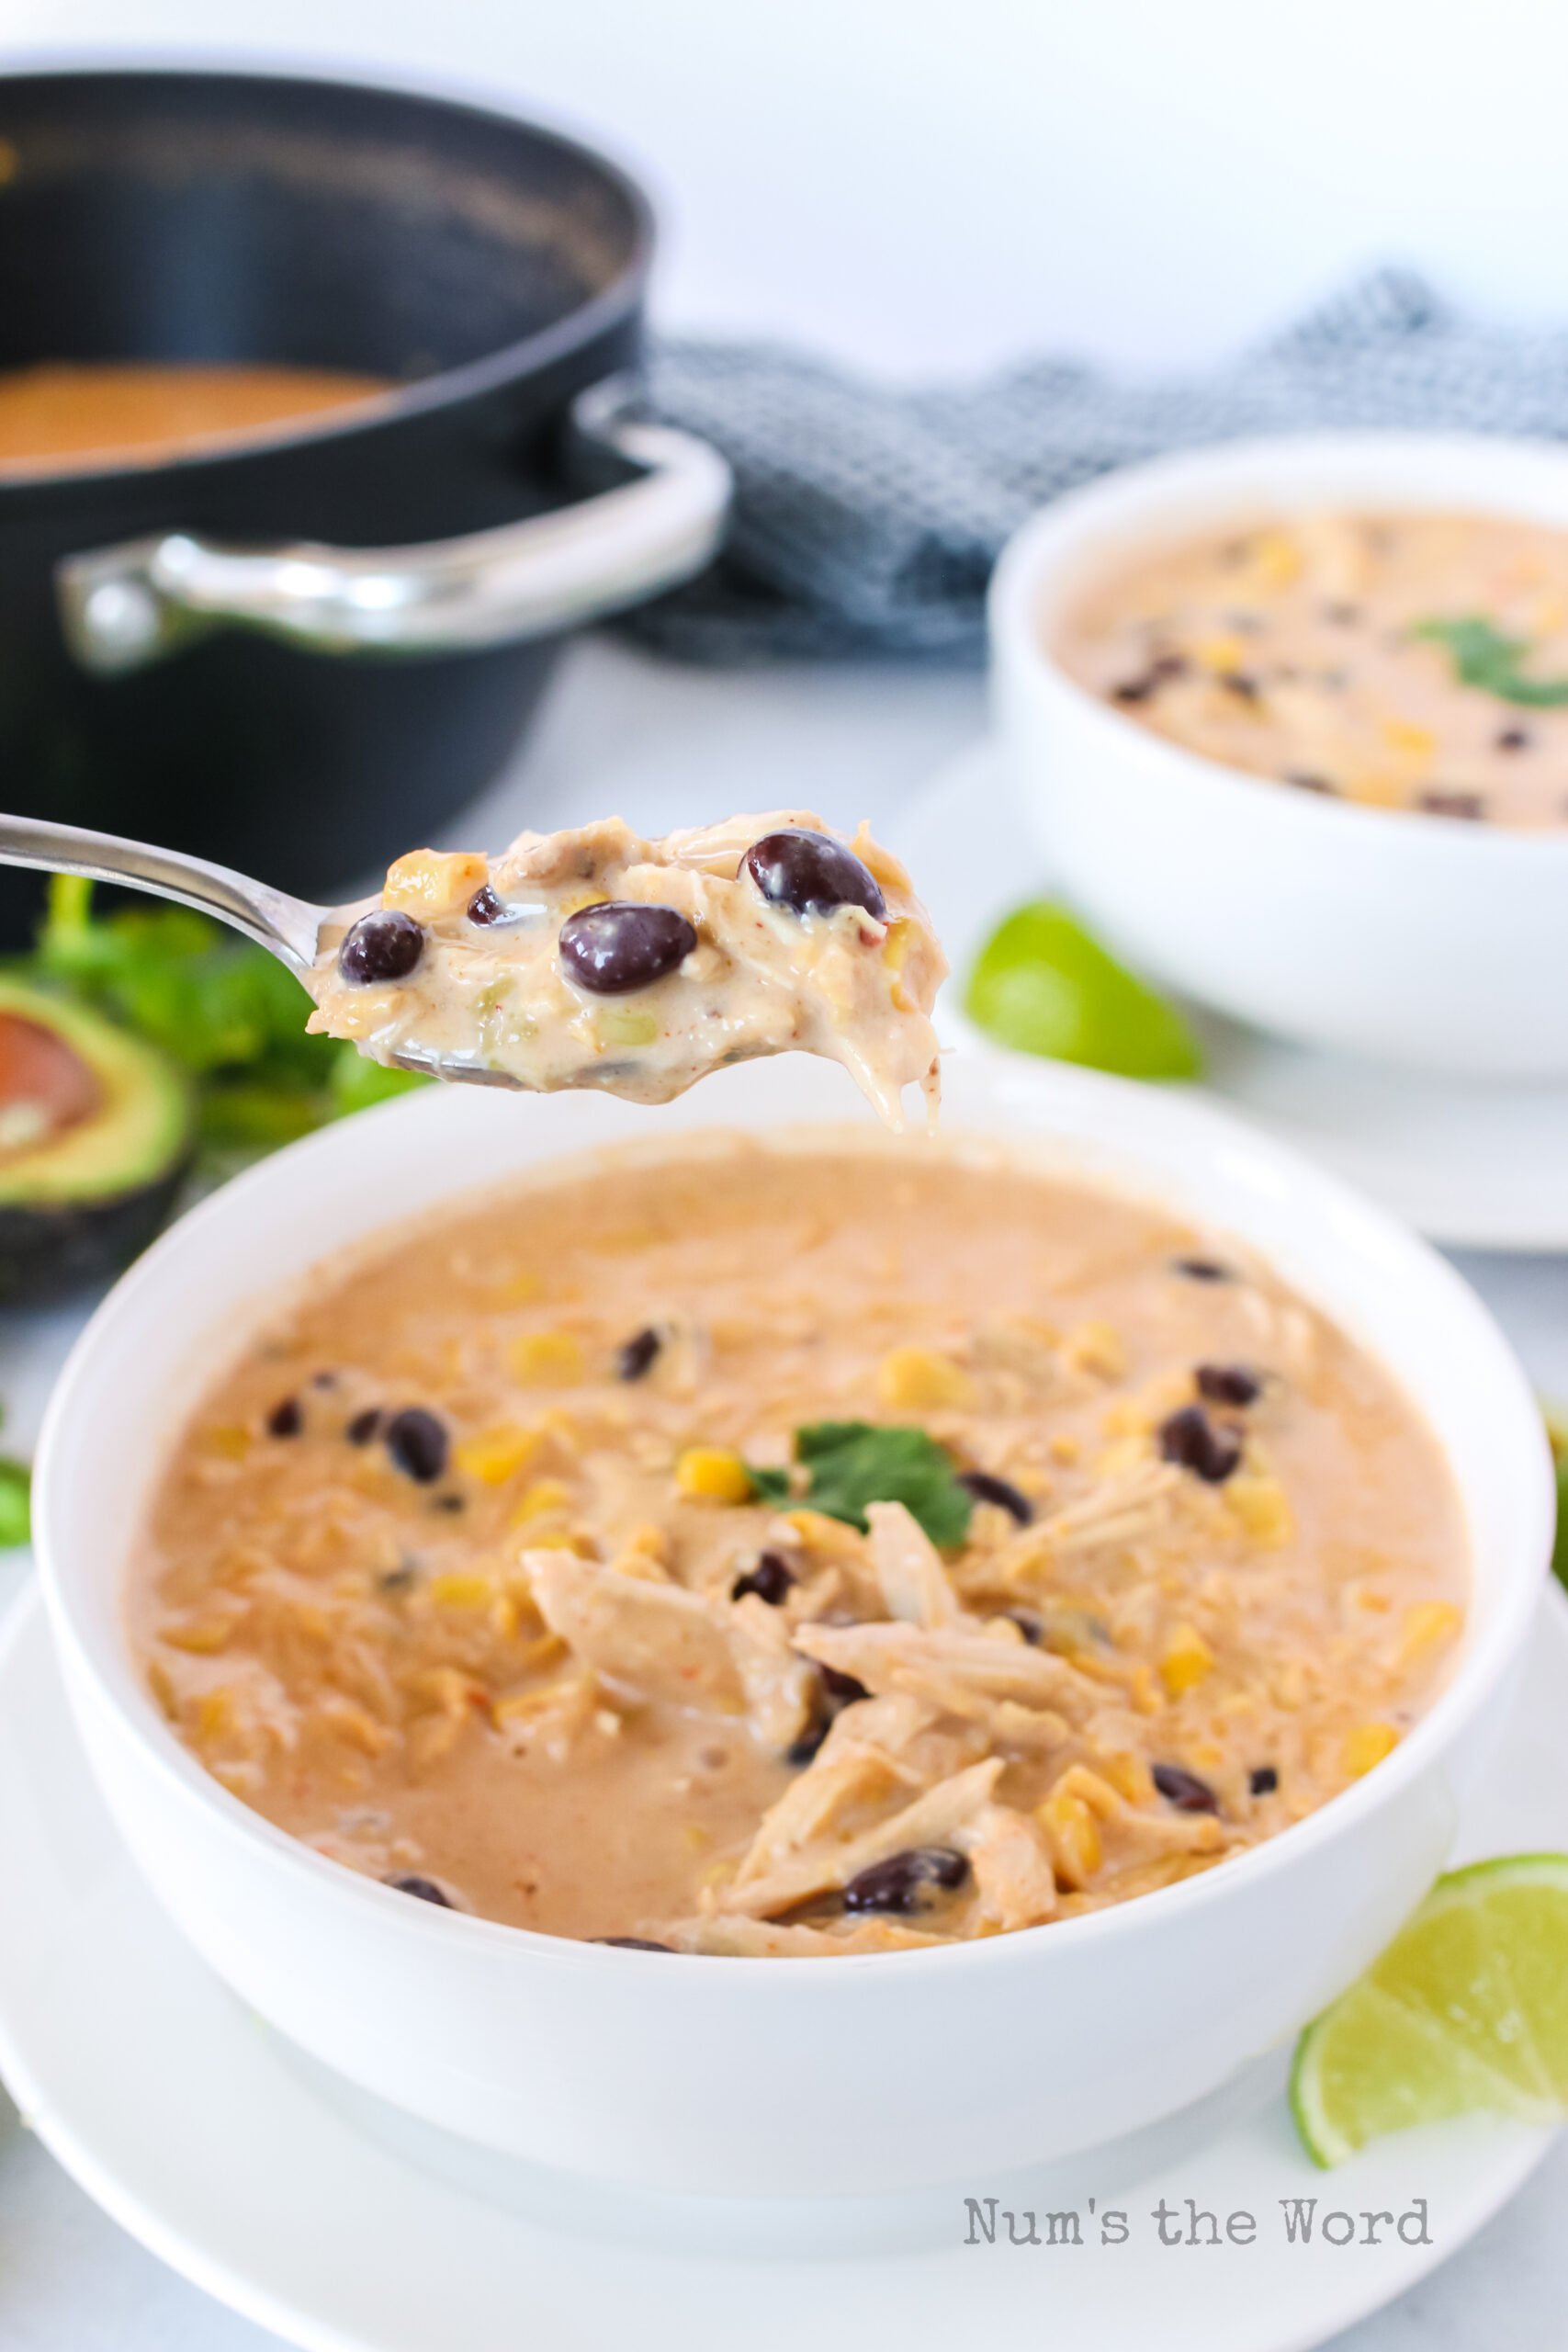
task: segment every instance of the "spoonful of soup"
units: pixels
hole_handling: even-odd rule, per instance
[[[353,1043],[374,1060],[447,1080],[539,1091],[594,1088],[650,1104],[670,1101],[712,1071],[739,1061],[799,1049],[840,1062],[888,1126],[901,1127],[903,1089],[919,1083],[933,1118],[939,1093],[937,1043],[929,1014],[948,965],[904,868],[862,828],[849,842],[807,810],[738,818],[649,842],[615,818],[551,834],[523,833],[500,856],[419,849],[396,861],[378,897],[344,908],[316,907],[196,857],[44,820],[0,815],[0,864],[48,868],[130,884],[217,916],[271,951],[299,977],[316,1003],[308,1027]]]

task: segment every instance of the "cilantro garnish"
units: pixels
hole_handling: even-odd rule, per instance
[[[51,877],[47,915],[26,976],[85,1001],[140,1033],[190,1071],[197,1090],[202,1143],[220,1173],[227,1162],[276,1148],[337,1117],[425,1081],[362,1058],[353,1046],[305,1032],[311,1003],[300,983],[264,948],[237,940],[201,915],[177,907],[133,907],[105,914],[94,909],[92,884],[74,876]]]
[[[1542,708],[1568,706],[1568,678],[1540,680],[1522,675],[1518,665],[1530,650],[1529,640],[1507,636],[1483,616],[1449,619],[1432,618],[1415,625],[1414,636],[1442,645],[1451,656],[1459,681],[1516,706]]]
[[[883,1427],[861,1421],[808,1424],[795,1431],[795,1460],[809,1471],[810,1483],[804,1499],[814,1510],[866,1531],[865,1506],[879,1500],[903,1503],[937,1547],[949,1548],[964,1541],[973,1505],[971,1496],[958,1484],[948,1452],[917,1426]],[[750,1474],[758,1492],[771,1501],[788,1502],[792,1493],[790,1474],[785,1469],[752,1469]]]

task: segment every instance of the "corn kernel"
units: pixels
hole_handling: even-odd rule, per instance
[[[1122,1797],[1107,1780],[1084,1764],[1074,1764],[1056,1781],[1053,1794],[1066,1792],[1081,1801],[1100,1820],[1114,1819],[1125,1812]]]
[[[539,1433],[513,1422],[502,1422],[460,1442],[453,1449],[453,1463],[458,1471],[490,1485],[502,1485],[527,1464],[541,1445]]]
[[[1260,533],[1249,548],[1249,569],[1253,578],[1259,585],[1269,588],[1282,588],[1292,585],[1301,574],[1303,564],[1302,553],[1292,535],[1282,528]]]
[[[1291,1544],[1295,1534],[1294,1516],[1283,1489],[1273,1476],[1241,1474],[1230,1478],[1222,1488],[1223,1500],[1250,1539],[1264,1549],[1280,1549]]]
[[[212,1740],[225,1736],[234,1729],[234,1709],[232,1693],[228,1689],[220,1688],[205,1693],[197,1702],[196,1724],[197,1737],[202,1740]]]
[[[976,1401],[976,1387],[968,1374],[951,1359],[915,1346],[893,1349],[883,1358],[876,1375],[879,1402],[889,1408],[924,1410],[945,1408],[964,1410],[972,1408]]]
[[[1125,1370],[1125,1352],[1119,1334],[1110,1323],[1094,1317],[1077,1325],[1066,1333],[1062,1348],[1063,1361],[1069,1370],[1085,1373],[1109,1383],[1122,1377]]]
[[[511,1593],[502,1593],[492,1601],[490,1610],[490,1623],[491,1630],[499,1639],[511,1640],[516,1636],[522,1620],[519,1600]]]
[[[1435,738],[1429,728],[1395,717],[1389,717],[1381,723],[1382,737],[1392,751],[1413,759],[1426,760],[1431,758],[1436,747]]]
[[[1408,1664],[1447,1643],[1457,1634],[1462,1623],[1462,1611],[1452,1603],[1428,1600],[1413,1604],[1404,1611],[1402,1623],[1401,1663]]]
[[[676,1487],[686,1498],[712,1499],[726,1504],[741,1504],[750,1499],[754,1491],[750,1476],[739,1455],[729,1450],[695,1446],[682,1453],[675,1464]]]
[[[252,1440],[248,1430],[237,1425],[216,1425],[206,1430],[202,1442],[206,1450],[224,1459],[243,1460],[250,1449]]]
[[[583,1378],[584,1365],[581,1346],[574,1335],[562,1331],[545,1331],[524,1335],[513,1341],[508,1351],[509,1367],[516,1379],[527,1385],[552,1386],[573,1386]]]
[[[890,977],[890,1000],[895,1011],[912,1012],[917,1008],[903,982],[902,974],[916,936],[916,926],[908,918],[897,918],[890,923],[882,948],[882,961]]]
[[[227,1645],[233,1634],[233,1620],[213,1618],[187,1625],[167,1627],[161,1632],[160,1638],[164,1644],[190,1655],[211,1656],[220,1653]]]
[[[1045,1835],[1057,1877],[1073,1889],[1084,1889],[1102,1860],[1102,1844],[1097,1819],[1083,1797],[1059,1784],[1036,1810],[1035,1818]]]
[[[1204,1679],[1215,1663],[1213,1653],[1198,1630],[1188,1623],[1179,1624],[1159,1662],[1160,1676],[1171,1696],[1178,1697]]]
[[[558,1479],[542,1479],[533,1483],[525,1489],[508,1522],[513,1529],[520,1528],[538,1518],[570,1508],[571,1494],[568,1487]]]
[[[494,1597],[494,1588],[490,1578],[480,1574],[461,1572],[448,1572],[438,1575],[432,1579],[429,1589],[432,1600],[439,1606],[466,1610],[486,1609]]]
[[[383,908],[429,922],[461,910],[489,881],[488,860],[479,853],[441,853],[424,848],[404,854],[389,870],[382,896]]]
[[[1151,1773],[1144,1759],[1132,1751],[1100,1751],[1096,1752],[1096,1763],[1105,1781],[1131,1804],[1149,1804],[1156,1793]]]
[[[1064,1431],[1054,1434],[1049,1441],[1049,1450],[1053,1459],[1063,1465],[1073,1465],[1080,1460],[1082,1452],[1082,1440],[1072,1432]]]
[[[1217,634],[1200,641],[1195,648],[1196,657],[1202,666],[1219,673],[1237,671],[1243,667],[1246,658],[1246,649],[1239,638],[1231,634]]]
[[[1362,1777],[1393,1752],[1402,1736],[1396,1728],[1387,1723],[1375,1721],[1359,1725],[1347,1735],[1341,1748],[1340,1766],[1347,1776],[1353,1779]]]

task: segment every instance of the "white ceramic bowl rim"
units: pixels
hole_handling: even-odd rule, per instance
[[[1070,701],[1088,720],[1122,740],[1132,733],[1187,781],[1224,798],[1269,790],[1302,828],[1337,829],[1348,853],[1374,828],[1415,857],[1499,863],[1568,859],[1568,827],[1548,831],[1475,823],[1439,815],[1391,810],[1283,786],[1157,735],[1070,676],[1049,647],[1046,623],[1056,616],[1055,589],[1068,604],[1077,585],[1111,568],[1112,551],[1123,560],[1201,537],[1231,518],[1260,522],[1303,509],[1358,503],[1414,511],[1506,514],[1568,529],[1568,448],[1555,442],[1472,434],[1421,434],[1390,431],[1259,435],[1174,453],[1117,469],[1063,495],[1021,527],[1002,552],[988,592],[991,636],[1006,658]],[[1544,490],[1555,493],[1556,513],[1542,513]]]
[[[1251,1160],[1311,1189],[1323,1211],[1352,1215],[1378,1244],[1470,1323],[1470,1340],[1495,1395],[1512,1400],[1519,1476],[1534,1488],[1517,1553],[1540,1560],[1540,1577],[1515,1573],[1476,1636],[1468,1641],[1450,1681],[1394,1751],[1371,1772],[1287,1829],[1213,1871],[1108,1908],[1047,1925],[1052,1947],[1124,1938],[1178,1912],[1204,1908],[1244,1874],[1256,1883],[1392,1800],[1463,1726],[1509,1668],[1534,1610],[1551,1547],[1554,1504],[1549,1453],[1530,1393],[1501,1334],[1463,1281],[1418,1238],[1343,1184],[1220,1111],[1174,1096],[1123,1080],[1051,1064],[1052,1090],[1092,1106],[1139,1098],[1157,1120],[1246,1150]],[[89,1431],[77,1429],[78,1401],[101,1350],[146,1314],[179,1258],[214,1227],[243,1227],[249,1204],[344,1145],[341,1126],[301,1139],[235,1179],[169,1228],[114,1286],[77,1340],[52,1394],[37,1453],[34,1539],[54,1634],[85,1669],[96,1690],[182,1802],[217,1811],[232,1832],[259,1842],[286,1865],[331,1883],[340,1899],[382,1906],[402,1933],[468,1938],[499,1951],[519,1948],[561,1966],[613,1968],[649,1964],[647,1956],[422,1905],[316,1852],[264,1818],[209,1774],[166,1724],[134,1671],[128,1641],[111,1639],[76,1613],[55,1539],[56,1501],[90,1452]],[[758,1990],[787,1974],[793,1983],[829,1985],[847,1969],[990,1971],[1035,1962],[1041,1929],[894,1954],[840,1954],[826,1968],[814,1959],[704,1957]],[[362,1145],[394,1151],[398,1125],[425,1115],[431,1098],[414,1096],[356,1114],[352,1127]],[[453,1185],[453,1203],[505,1188],[495,1180]],[[964,1057],[1010,1075],[1008,1057],[978,1054]],[[534,1182],[544,1158],[514,1170],[512,1182]],[[1158,1198],[1161,1186],[1152,1167],[1144,1198]]]

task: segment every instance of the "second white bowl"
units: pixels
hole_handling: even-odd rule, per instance
[[[1305,435],[1244,442],[1129,468],[1059,501],[1024,526],[1004,552],[991,588],[990,624],[997,712],[1021,804],[1057,881],[1121,952],[1153,977],[1231,1016],[1299,1039],[1412,1067],[1512,1079],[1568,1073],[1568,828],[1548,834],[1352,806],[1261,781],[1172,744],[1102,702],[1066,674],[1050,648],[1058,621],[1092,584],[1131,560],[1211,532],[1321,508],[1484,514],[1568,528],[1568,450],[1484,437],[1388,434]]]

